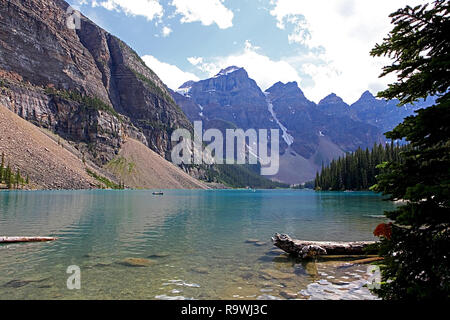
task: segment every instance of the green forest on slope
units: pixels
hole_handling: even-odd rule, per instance
[[[409,148],[408,146],[399,146],[393,143],[384,145],[380,144],[375,144],[371,150],[358,148],[354,153],[350,153],[345,156],[333,161],[327,166],[323,166],[321,172],[316,174],[315,185],[315,189],[323,191],[334,191],[355,190],[357,191],[368,190],[377,183],[376,177],[382,172],[384,163],[389,162],[399,162],[401,153]]]

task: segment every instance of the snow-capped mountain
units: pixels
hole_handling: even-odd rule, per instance
[[[204,129],[217,128],[223,131],[228,128],[257,129],[280,129],[280,172],[272,179],[288,183],[300,183],[313,179],[321,165],[360,147],[372,147],[374,143],[384,142],[383,132],[391,129],[420,106],[397,108],[396,103],[378,99],[366,91],[358,101],[350,106],[335,94],[330,94],[317,104],[307,99],[296,82],[283,83],[279,82],[263,92],[243,68],[232,66],[222,70],[214,77],[196,82],[188,81],[171,94],[191,121],[203,121]]]

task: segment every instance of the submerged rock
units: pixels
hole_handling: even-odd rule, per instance
[[[262,275],[270,277],[274,279],[283,279],[281,280],[291,279],[296,276],[295,275],[295,274],[281,272],[281,271],[267,269],[262,271]]]
[[[209,273],[209,269],[207,268],[202,267],[199,267],[195,268],[190,269],[194,272],[202,274],[207,274]]]
[[[241,277],[242,279],[247,280],[248,280],[254,277],[254,274],[249,272],[242,274]]]
[[[273,255],[277,256],[282,255],[286,255],[288,254],[284,251],[283,250],[274,248],[267,252],[267,255]]]
[[[27,285],[31,283],[40,283],[50,279],[50,277],[38,277],[36,278],[31,278],[20,280],[16,279],[8,282],[1,286],[3,287],[8,288],[19,288]]]
[[[280,293],[280,297],[281,296],[287,299],[296,299],[298,296],[298,294],[293,292],[285,291],[281,291]]]
[[[147,267],[152,265],[155,264],[155,261],[149,259],[141,258],[127,258],[118,262],[117,263],[124,266],[133,267]]]
[[[107,263],[101,262],[96,264],[92,267],[108,267],[112,265],[112,263]]]
[[[273,257],[272,260],[273,262],[278,263],[289,263],[291,264],[295,262],[295,260],[291,257],[287,255],[278,255],[280,256]]]
[[[267,245],[267,242],[258,241],[253,244],[256,246],[263,246]]]
[[[7,288],[19,288],[28,285],[30,283],[29,281],[19,280],[11,280],[3,285],[2,287]]]
[[[47,289],[53,287],[50,285],[40,285],[42,286],[38,286],[37,288],[42,289]]]
[[[156,253],[149,256],[147,257],[150,259],[161,258],[165,258],[170,256],[170,254],[166,252],[162,252],[160,253]]]

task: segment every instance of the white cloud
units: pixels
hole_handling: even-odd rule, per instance
[[[128,15],[137,16],[143,16],[150,20],[157,18],[162,18],[164,10],[158,0],[109,0],[101,1],[92,0],[92,6],[94,7],[101,6],[108,10],[122,11]]]
[[[186,23],[194,22],[198,21],[207,26],[211,25],[215,23],[219,28],[224,29],[231,27],[233,25],[232,21],[234,16],[233,12],[223,5],[223,0],[173,0],[171,4],[176,7],[176,13],[182,15],[181,22]]]
[[[368,1],[344,0],[311,1],[272,0],[274,7],[270,12],[277,20],[277,26],[283,30],[291,26],[293,31],[288,36],[289,43],[298,43],[312,49],[322,49],[314,54],[316,62],[303,63],[304,59],[301,57],[289,59],[290,64],[312,77],[315,83],[313,86],[303,88],[306,95],[316,102],[331,92],[334,92],[350,103],[358,99],[362,92],[368,89],[382,88],[395,79],[391,77],[378,79],[382,66],[391,63],[387,58],[372,58],[369,53],[376,43],[380,43],[391,29],[389,14],[406,5],[414,5],[424,3],[424,1],[416,0],[390,0]]]
[[[180,86],[187,81],[192,80],[197,81],[200,79],[192,73],[185,72],[180,69],[176,66],[160,61],[153,56],[149,55],[144,55],[142,58],[148,67],[152,69],[161,79],[168,87],[175,90]]]
[[[196,66],[202,63],[203,62],[203,58],[201,57],[188,57],[187,59],[192,65]]]
[[[297,81],[300,85],[301,79],[295,68],[285,61],[276,61],[258,52],[258,47],[254,46],[247,40],[243,51],[224,57],[218,57],[207,59],[199,57],[194,57],[188,58],[188,61],[202,71],[208,74],[208,76],[213,76],[219,72],[220,70],[233,65],[245,68],[251,78],[255,80],[262,90],[265,90],[278,81],[286,82]]]
[[[170,27],[164,26],[162,30],[162,35],[163,37],[167,37],[171,34],[173,30]]]

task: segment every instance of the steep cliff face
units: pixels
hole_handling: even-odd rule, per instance
[[[97,26],[82,15],[80,28],[75,30],[66,26],[68,4],[61,0],[40,1],[36,0],[0,0],[0,102],[18,115],[36,124],[50,129],[67,139],[73,142],[98,164],[105,164],[114,157],[126,137],[131,137],[141,142],[168,159],[170,155],[170,133],[178,127],[191,128],[191,124],[173,100],[165,85],[144,63],[136,53],[123,42]]]
[[[294,151],[305,158],[310,158],[315,152],[319,143],[319,130],[314,122],[318,117],[318,111],[314,103],[308,100],[298,86],[296,82],[284,83],[279,82],[266,90],[267,98],[273,108],[273,113],[272,117],[277,119],[278,122],[284,127],[291,137],[289,144]]]

